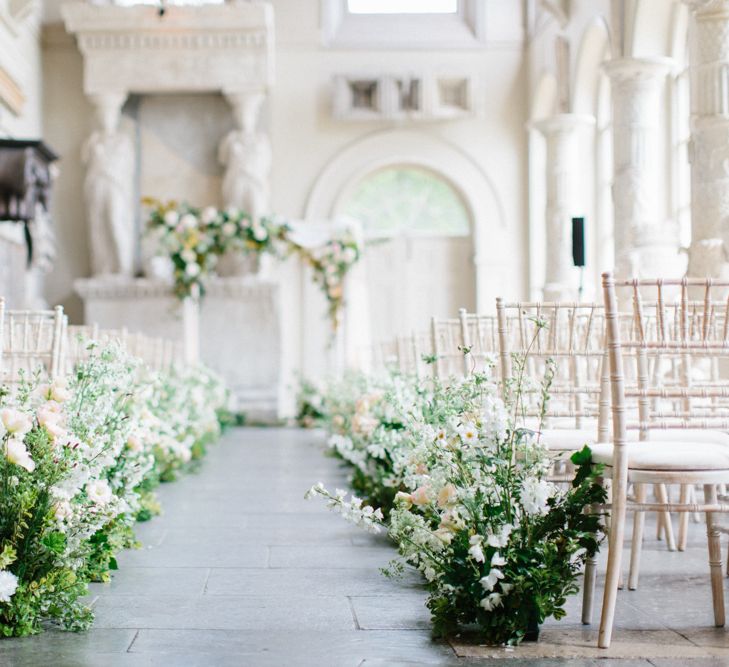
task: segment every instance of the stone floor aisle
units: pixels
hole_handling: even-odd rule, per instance
[[[144,548],[122,554],[112,584],[92,586],[97,619],[93,631],[79,635],[54,631],[23,640],[0,640],[1,667],[104,667],[147,665],[181,667],[273,666],[282,667],[414,667],[418,665],[464,665],[447,646],[431,642],[424,594],[415,575],[396,583],[386,579],[377,571],[395,555],[385,538],[366,535],[325,510],[321,501],[303,501],[304,490],[319,479],[332,488],[345,484],[345,474],[334,460],[321,456],[321,440],[314,433],[283,429],[237,429],[212,449],[200,472],[159,490],[166,514],[138,528]],[[647,543],[642,591],[621,597],[619,626],[641,628],[676,626],[693,629],[697,641],[724,642],[724,632],[709,629],[711,619],[703,526],[694,526],[690,553],[669,554],[651,538]],[[655,659],[623,661],[569,661],[570,665],[648,666],[666,667],[683,663]],[[578,600],[573,600],[566,623],[579,627]],[[564,662],[508,660],[506,665],[558,665]],[[690,663],[699,667],[727,663],[701,660]],[[663,578],[667,568],[673,569],[670,587]]]

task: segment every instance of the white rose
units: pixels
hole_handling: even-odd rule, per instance
[[[171,211],[166,212],[164,216],[164,222],[170,227],[176,226],[179,220],[179,216],[178,212],[174,210],[169,210]]]
[[[186,276],[190,278],[194,278],[198,276],[201,272],[201,268],[199,264],[195,262],[191,262],[186,265],[185,272]]]
[[[183,250],[180,254],[181,258],[187,263],[192,263],[196,262],[197,258],[197,253],[189,248]]]
[[[86,483],[86,493],[90,500],[96,504],[103,506],[108,504],[112,497],[112,492],[107,480],[94,480]]]
[[[0,413],[0,418],[6,430],[11,434],[21,437],[31,430],[33,424],[31,416],[23,412],[13,408],[5,408]]]
[[[258,241],[262,242],[266,240],[268,236],[268,232],[264,227],[260,225],[255,224],[252,228],[253,237]]]
[[[232,237],[236,232],[236,225],[231,222],[225,222],[222,227],[222,232],[224,236],[228,237]]]
[[[33,472],[35,468],[35,463],[32,459],[22,440],[12,436],[5,444],[5,454],[8,461],[23,468],[29,472]]]
[[[15,593],[18,587],[18,580],[17,576],[6,570],[0,570],[0,602],[9,602],[11,598]]]
[[[202,210],[201,219],[204,224],[209,224],[215,220],[219,212],[213,207],[209,206]]]
[[[189,213],[182,216],[180,223],[184,229],[195,229],[198,225],[198,221],[196,217]]]

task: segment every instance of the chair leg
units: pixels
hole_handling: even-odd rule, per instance
[[[645,512],[638,511],[634,513],[630,563],[628,586],[628,590],[637,590],[639,574],[645,521]],[[634,484],[636,502],[643,503],[646,501],[647,491],[645,484]]]
[[[662,513],[667,546],[669,551],[676,551],[676,546],[673,531],[670,512],[667,511]],[[668,498],[667,489],[665,484],[659,484],[655,486],[658,502],[664,504],[668,504]]]
[[[622,552],[625,532],[626,504],[626,489],[624,485],[622,488],[612,488],[612,507],[608,547],[608,557],[598,642],[598,648],[609,648],[611,641],[618,590],[618,586],[621,575]]]
[[[679,512],[679,530],[677,547],[679,551],[685,551],[687,544],[689,521],[689,512]],[[682,484],[680,487],[680,494],[679,503],[686,505],[689,501],[689,490],[688,485]]]
[[[707,532],[713,603],[715,623],[716,627],[723,627],[725,623],[725,614],[723,584],[722,561],[721,554],[720,533],[717,528],[717,518],[715,513],[707,512],[706,517]],[[706,504],[717,504],[717,490],[713,484],[704,485],[704,495]]]
[[[588,625],[592,623],[593,604],[596,578],[597,559],[594,557],[587,559],[585,565],[583,588],[582,615],[582,624]]]

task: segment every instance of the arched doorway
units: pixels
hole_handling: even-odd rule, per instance
[[[376,342],[426,329],[431,316],[454,317],[461,306],[474,311],[476,307],[475,273],[471,215],[461,196],[449,182],[433,170],[413,164],[399,164],[378,169],[361,178],[342,207],[343,213],[361,222],[367,245],[363,260],[369,301],[368,307],[371,324],[370,339]]]

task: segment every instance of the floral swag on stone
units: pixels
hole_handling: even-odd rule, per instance
[[[213,207],[198,208],[172,201],[164,203],[154,199],[144,198],[143,203],[151,209],[147,225],[146,235],[155,241],[157,255],[170,258],[173,269],[174,290],[177,298],[184,299],[205,292],[205,280],[215,272],[220,258],[226,254],[259,256],[266,253],[282,259],[295,254],[312,270],[314,283],[320,288],[327,301],[327,313],[335,332],[338,328],[341,310],[344,304],[344,281],[351,267],[360,259],[362,252],[357,240],[350,233],[342,232],[317,248],[306,248],[292,239],[290,224],[274,216],[256,218],[235,208],[220,210]]]

